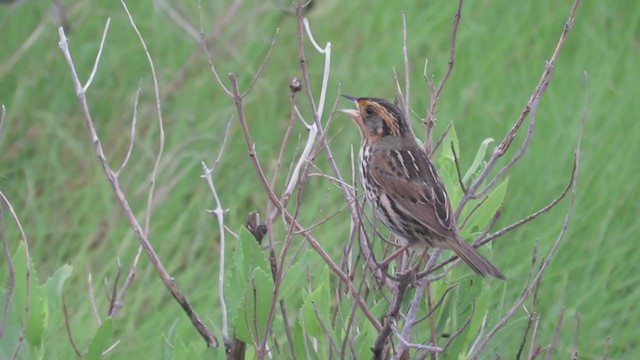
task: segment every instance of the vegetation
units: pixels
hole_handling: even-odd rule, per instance
[[[0,136],[0,190],[11,203],[27,237],[31,281],[26,288],[27,250],[7,204],[1,201],[7,243],[16,277],[4,333],[0,340],[0,358],[11,358],[23,324],[25,303],[30,300],[30,320],[18,358],[72,358],[75,353],[66,332],[63,297],[74,342],[87,358],[96,358],[110,345],[109,358],[185,358],[223,356],[224,345],[210,351],[165,286],[143,251],[134,281],[113,316],[109,318],[114,281],[121,287],[140,245],[95,155],[74,90],[68,65],[58,46],[58,25],[64,25],[78,75],[83,82],[90,76],[107,17],[112,19],[99,66],[87,95],[90,113],[111,167],[116,171],[128,153],[136,92],[140,87],[134,147],[119,180],[134,213],[144,229],[150,183],[160,139],[153,81],[145,53],[120,2],[19,2],[0,6],[0,101],[8,111]],[[607,350],[612,359],[640,355],[636,328],[640,320],[637,264],[640,257],[635,241],[640,233],[636,155],[640,152],[638,102],[633,100],[640,77],[637,60],[640,50],[640,3],[629,1],[611,3],[583,2],[538,109],[536,132],[525,156],[510,171],[497,230],[544,206],[564,189],[571,174],[573,156],[587,94],[587,109],[576,202],[568,231],[527,309],[518,311],[506,329],[496,334],[484,354],[515,358],[529,323],[529,340],[535,325],[535,344],[527,342],[523,351],[552,343],[558,319],[563,316],[553,358],[569,358],[577,348],[582,359],[602,358]],[[251,162],[234,103],[217,84],[199,40],[199,4],[157,1],[127,3],[153,59],[158,79],[164,125],[164,151],[158,168],[148,238],[171,277],[209,329],[222,343],[222,318],[218,287],[220,240],[216,215],[206,211],[217,206],[200,164],[214,164],[229,125],[228,140],[212,178],[225,213],[223,222],[238,238],[227,232],[226,265],[229,313],[247,298],[235,291],[246,279],[246,264],[263,272],[253,278],[269,286],[268,250],[259,250],[243,225],[251,210],[267,217],[269,200]],[[452,122],[456,124],[447,141],[456,139],[463,175],[486,138],[501,139],[518,117],[557,42],[571,4],[549,0],[521,2],[465,2],[457,35],[455,67],[439,99],[435,138]],[[448,66],[452,18],[457,2],[366,2],[317,1],[305,14],[320,45],[331,41],[332,53],[326,112],[339,92],[392,99],[396,94],[393,67],[403,78],[402,10],[406,15],[414,128],[423,139],[422,120],[430,95],[423,77],[423,60],[429,59],[429,72],[439,82]],[[203,3],[209,53],[226,87],[232,88],[225,73],[236,72],[240,90],[247,90],[280,28],[269,59],[243,104],[259,159],[271,180],[290,115],[290,80],[300,76],[295,12],[290,3],[277,1],[249,2],[239,0]],[[439,310],[438,334],[454,331],[475,310],[471,323],[441,358],[464,357],[485,317],[490,329],[521,293],[529,275],[534,246],[540,258],[548,254],[561,229],[567,207],[566,202],[492,243],[490,259],[505,273],[509,281],[482,280],[461,266],[431,289],[437,301],[452,283],[458,284]],[[292,279],[285,278],[281,296],[293,310],[291,321],[320,339],[320,359],[332,351],[320,318],[340,307],[347,314],[351,304],[337,303],[334,295],[340,281],[298,234],[292,238],[291,254],[296,253]],[[307,226],[340,210],[339,214],[313,229],[313,236],[337,263],[350,236],[350,215],[340,188],[323,176],[310,176],[299,199],[295,192],[289,209],[299,200],[307,210],[300,212],[299,221]],[[351,155],[359,143],[357,130],[346,117],[335,116],[327,134],[338,168],[351,184]],[[280,193],[305,144],[309,131],[296,119],[276,187]],[[320,91],[324,61],[307,40],[307,63],[314,94]],[[377,334],[365,332],[366,316],[358,312],[360,335],[354,353],[366,359]],[[3,305],[9,287],[9,259],[2,257],[0,272]],[[325,153],[320,153],[310,173],[331,173]],[[282,353],[289,351],[280,319],[274,326]],[[306,120],[313,119],[303,90],[296,98]],[[282,242],[286,230],[278,218],[273,235]],[[238,338],[251,344],[251,328],[238,331]],[[373,311],[380,318],[389,307],[386,301]],[[193,26],[179,26],[176,11]],[[446,146],[435,157],[452,159]],[[413,342],[429,343],[427,335],[418,335]],[[92,308],[93,297],[101,322],[100,327]],[[458,185],[453,171],[447,187]],[[270,287],[255,289],[270,295]],[[248,359],[257,351],[249,345]],[[230,317],[231,330],[239,321]],[[443,169],[454,163],[438,162]]]

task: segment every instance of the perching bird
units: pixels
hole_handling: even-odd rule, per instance
[[[371,203],[377,218],[404,242],[412,247],[424,250],[428,247],[451,249],[479,275],[491,275],[500,279],[505,279],[501,271],[461,238],[452,215],[450,202],[445,188],[433,164],[418,144],[408,122],[400,109],[394,104],[382,98],[342,96],[355,102],[358,109],[340,110],[353,118],[360,129],[362,136],[362,142],[359,155],[359,162],[362,181],[367,200]]]

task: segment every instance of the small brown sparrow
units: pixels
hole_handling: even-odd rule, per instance
[[[411,127],[400,109],[394,104],[383,99],[342,95],[346,98],[355,102],[358,109],[340,110],[353,118],[360,129],[362,137],[359,159],[361,177],[367,200],[372,204],[376,217],[406,244],[414,248],[425,250],[429,247],[451,249],[476,272],[482,276],[491,275],[500,279],[506,279],[502,272],[460,237],[455,222],[452,217],[451,205],[445,188],[432,162],[417,143]]]

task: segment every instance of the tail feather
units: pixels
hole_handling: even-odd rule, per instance
[[[483,276],[491,275],[499,279],[505,280],[506,279],[502,272],[468,243],[458,238],[457,241],[450,241],[448,245],[457,255],[477,273]]]

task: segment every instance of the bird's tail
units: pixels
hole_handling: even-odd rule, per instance
[[[457,241],[451,241],[448,245],[455,253],[477,273],[483,276],[490,275],[502,280],[506,279],[502,272],[468,243],[461,239],[457,239]]]

